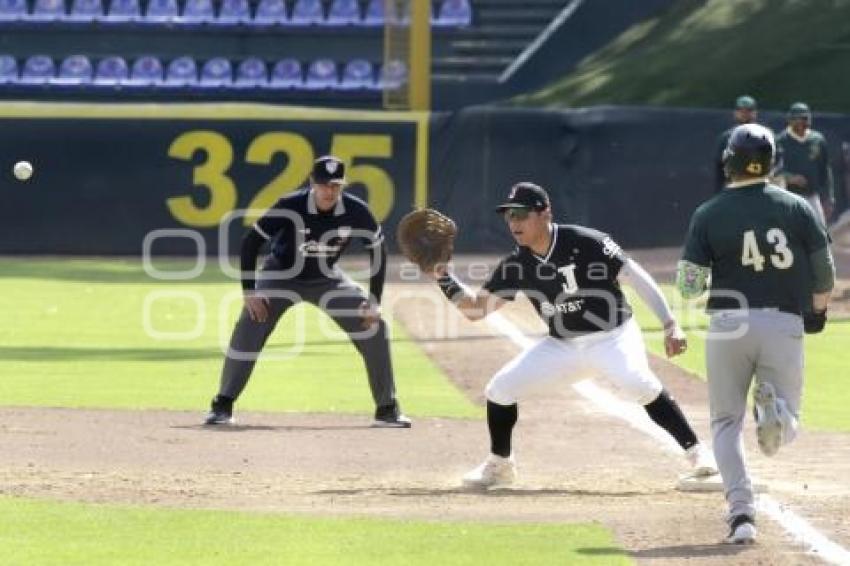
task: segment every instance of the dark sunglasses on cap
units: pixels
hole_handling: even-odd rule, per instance
[[[506,221],[516,220],[521,221],[526,220],[529,216],[532,211],[531,207],[512,207],[510,208],[506,208],[503,212],[503,216]]]

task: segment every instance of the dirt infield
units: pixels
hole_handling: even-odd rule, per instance
[[[0,408],[0,493],[83,501],[139,503],[178,507],[237,509],[325,515],[361,515],[442,520],[575,522],[596,521],[610,528],[626,552],[640,564],[819,564],[819,558],[808,555],[771,520],[761,518],[759,543],[752,547],[730,547],[718,544],[725,533],[722,520],[725,509],[720,493],[686,494],[673,489],[678,475],[687,471],[682,457],[659,447],[653,439],[602,412],[569,388],[523,403],[515,439],[521,479],[515,488],[477,494],[459,489],[459,477],[484,457],[488,447],[485,423],[473,420],[417,419],[411,430],[370,430],[366,416],[239,413],[241,425],[214,429],[198,426],[202,413],[11,408]],[[850,446],[846,435],[803,432],[795,445],[769,461],[755,447],[753,428],[748,424],[746,443],[755,475],[770,486],[772,496],[803,516],[839,545],[850,548],[850,496],[846,478],[850,476]],[[396,315],[411,334],[471,400],[481,404],[483,387],[493,372],[518,352],[511,342],[490,332],[485,323],[471,324],[457,317],[458,340],[444,340],[438,335],[430,305],[438,292],[433,285],[393,281],[387,288],[388,297],[406,296]],[[708,437],[705,385],[664,360],[653,359],[653,366],[684,407],[703,439]],[[539,333],[539,322],[529,308],[519,303],[505,308],[505,317],[529,334]],[[586,549],[601,557],[613,549]],[[660,256],[655,267],[669,264]],[[640,258],[653,267],[652,257]]]

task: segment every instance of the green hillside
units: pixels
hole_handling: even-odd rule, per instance
[[[735,96],[748,92],[757,98],[762,108],[784,110],[793,100],[805,100],[817,111],[850,113],[850,8],[850,0],[679,0],[672,8],[656,18],[630,28],[610,44],[583,61],[575,72],[532,94],[520,97],[514,102],[530,106],[587,106],[605,104],[730,108]]]

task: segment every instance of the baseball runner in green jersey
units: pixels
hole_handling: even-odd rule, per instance
[[[748,390],[755,375],[754,402],[758,442],[762,452],[769,456],[794,439],[797,430],[803,381],[803,333],[821,332],[826,322],[826,308],[834,282],[834,268],[825,228],[805,199],[768,182],[776,151],[771,131],[757,124],[745,124],[733,130],[724,158],[730,182],[725,189],[694,211],[676,281],[681,294],[688,299],[700,296],[711,282],[707,310],[711,316],[706,342],[706,360],[714,451],[729,508],[727,543],[750,543],[756,538],[753,486],[746,467],[741,439]]]
[[[715,185],[714,184],[715,193],[723,190],[726,184],[726,174],[723,162],[723,154],[727,146],[732,132],[738,125],[757,122],[758,116],[757,101],[749,95],[741,95],[735,101],[733,116],[735,125],[724,131],[718,138],[714,159]]]
[[[778,135],[776,141],[781,163],[780,175],[788,190],[805,198],[825,225],[831,218],[835,203],[834,190],[834,181],[829,159],[827,142],[821,133],[810,128],[811,120],[811,111],[805,103],[797,102],[790,107],[788,114],[788,128]]]

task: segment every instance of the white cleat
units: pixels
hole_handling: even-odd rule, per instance
[[[719,473],[715,459],[711,451],[703,445],[698,443],[686,450],[685,453],[686,458],[692,469],[690,477],[703,478],[715,475]]]
[[[734,518],[730,525],[730,532],[725,539],[725,544],[751,544],[755,543],[757,532],[753,519],[746,515],[739,515]]]
[[[504,486],[513,483],[516,477],[516,467],[515,462],[512,456],[505,458],[491,453],[484,462],[473,470],[463,476],[463,485],[468,488],[472,488],[485,489],[491,487]]]
[[[782,422],[778,407],[775,389],[770,383],[762,382],[757,384],[753,394],[757,429],[756,430],[759,447],[764,455],[773,456],[779,449],[782,443]]]

